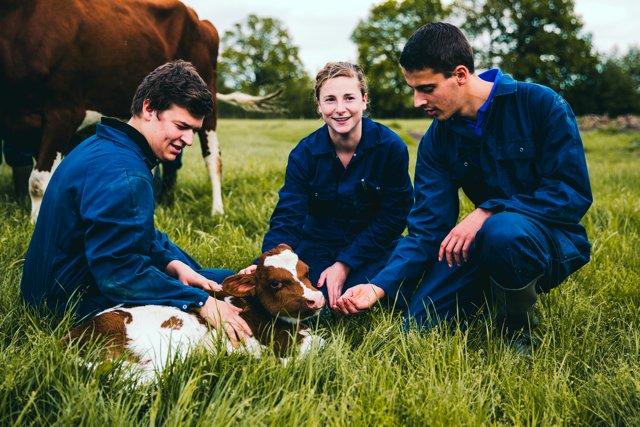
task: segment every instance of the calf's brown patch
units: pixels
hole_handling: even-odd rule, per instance
[[[183,325],[183,321],[180,319],[174,316],[173,316],[161,324],[161,328],[176,330],[177,330],[181,329]]]

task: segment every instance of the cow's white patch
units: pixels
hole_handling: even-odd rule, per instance
[[[85,117],[83,121],[80,125],[76,130],[76,132],[80,132],[86,128],[95,125],[100,122],[103,115],[97,111],[87,110],[85,113]]]
[[[210,154],[204,158],[209,175],[212,187],[213,204],[212,209],[212,215],[224,213],[223,205],[221,195],[221,179],[220,156],[220,150],[216,131],[210,130],[205,132],[207,137],[207,142],[210,150]]]
[[[209,328],[199,322],[197,318],[174,307],[149,305],[130,308],[117,308],[132,315],[131,323],[125,324],[126,335],[129,340],[126,347],[140,357],[140,363],[142,371],[146,372],[155,370],[160,371],[177,356],[184,358],[189,349],[197,345],[209,332]],[[179,329],[163,328],[160,326],[172,317],[181,321],[183,325]]]
[[[298,325],[300,321],[301,320],[297,318],[293,318],[285,316],[279,316],[278,318],[284,321],[293,325]]]
[[[102,312],[98,315],[118,310],[131,314],[131,322],[125,324],[127,343],[125,347],[139,358],[139,362],[134,363],[134,370],[140,373],[142,383],[152,379],[177,357],[184,359],[190,350],[199,345],[203,346],[213,353],[219,349],[220,340],[222,340],[223,350],[230,354],[234,352],[246,353],[258,357],[266,347],[253,337],[245,335],[245,343],[234,348],[230,341],[223,335],[203,324],[193,315],[172,307],[149,305],[126,308],[119,305]],[[171,318],[175,318],[181,322],[180,327],[175,329],[160,326]]]
[[[232,303],[234,297],[233,296],[229,296],[224,298],[224,302],[226,302],[228,304],[233,305],[233,301]]]
[[[39,212],[44,194],[54,172],[62,160],[62,153],[57,153],[50,171],[40,171],[36,169],[33,170],[30,176],[29,183],[29,191],[32,204],[31,221],[32,223],[36,223]]]
[[[276,268],[281,268],[291,273],[293,279],[299,283],[303,291],[303,297],[314,300],[318,297],[318,294],[322,295],[321,291],[314,291],[305,286],[303,282],[298,279],[297,268],[298,256],[290,250],[286,249],[278,254],[267,257],[264,261],[264,266],[268,267],[269,266]]]
[[[300,357],[304,356],[307,353],[313,349],[322,349],[325,344],[325,340],[319,336],[315,335],[307,335],[303,340],[300,346]]]

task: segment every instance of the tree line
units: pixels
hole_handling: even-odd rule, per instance
[[[370,106],[368,112],[376,118],[404,118],[423,117],[422,112],[414,108],[412,90],[406,84],[398,61],[402,48],[410,36],[421,26],[434,21],[452,22],[463,30],[473,45],[478,69],[498,68],[518,80],[541,84],[552,88],[567,100],[577,115],[593,114],[615,116],[640,113],[640,49],[636,46],[623,53],[616,50],[608,54],[599,53],[594,48],[591,35],[583,32],[583,22],[575,13],[573,0],[457,0],[447,7],[438,0],[389,0],[373,6],[366,19],[360,21],[350,37],[358,48],[358,61],[369,81]],[[304,69],[296,48],[282,22],[273,18],[261,18],[251,14],[245,21],[237,23],[231,31],[226,31],[221,40],[221,53],[218,65],[218,91],[223,94],[238,90],[255,95],[263,95],[284,88],[281,100],[291,118],[318,118],[313,91],[313,80]],[[244,112],[233,106],[219,104],[220,117],[265,117],[258,114]]]

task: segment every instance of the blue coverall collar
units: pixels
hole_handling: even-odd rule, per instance
[[[139,131],[128,124],[112,118],[103,117],[100,124],[97,127],[97,135],[104,138],[126,145],[133,149],[146,164],[150,171],[159,163],[145,137]]]
[[[447,126],[454,131],[475,141],[479,142],[483,139],[459,117],[454,115],[445,122]],[[493,98],[512,94],[516,92],[517,86],[516,81],[508,75],[503,74],[500,79],[500,80],[495,83],[495,88]]]
[[[366,116],[363,116],[362,121],[363,130],[361,139],[357,147],[357,152],[375,147],[383,143],[382,137],[378,128],[373,121]],[[310,140],[311,154],[314,155],[333,154],[335,150],[329,135],[328,127],[326,124],[313,135],[314,140]]]

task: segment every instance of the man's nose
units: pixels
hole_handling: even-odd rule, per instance
[[[193,130],[188,130],[184,132],[180,140],[188,146],[190,146],[193,144],[194,132]]]
[[[414,91],[414,107],[419,108],[427,105],[427,101],[425,97],[419,92],[418,91]]]

